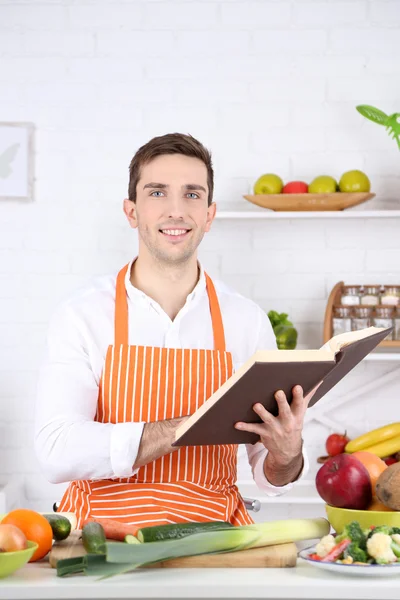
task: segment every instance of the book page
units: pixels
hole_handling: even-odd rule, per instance
[[[274,363],[279,362],[285,362],[289,363],[294,362],[314,362],[334,360],[335,354],[329,346],[321,351],[323,349],[283,350],[259,350],[252,357],[254,362],[269,362]]]
[[[354,342],[368,337],[372,335],[380,332],[385,330],[385,328],[378,328],[373,326],[362,330],[347,332],[333,337],[327,342],[322,346],[321,350],[329,350],[335,354],[342,348]]]

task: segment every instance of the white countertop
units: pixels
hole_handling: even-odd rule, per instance
[[[400,600],[400,577],[376,577],[349,576],[345,577],[318,570],[299,559],[297,567],[284,569],[159,569],[155,570],[145,569],[99,581],[95,578],[81,575],[58,578],[55,572],[46,561],[28,565],[7,578],[0,580],[0,599],[5,600],[75,600],[92,599],[189,598],[225,599],[232,598],[358,600]]]

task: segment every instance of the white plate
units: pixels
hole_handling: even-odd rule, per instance
[[[400,575],[400,563],[385,565],[359,565],[331,563],[314,560],[309,558],[308,555],[315,552],[316,546],[315,544],[314,546],[304,549],[299,552],[299,557],[306,561],[308,563],[317,568],[337,573],[341,575],[379,576],[383,576],[383,577],[395,575]]]

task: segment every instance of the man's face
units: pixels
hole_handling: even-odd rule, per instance
[[[183,264],[193,256],[205,233],[209,230],[215,214],[215,203],[208,207],[207,168],[201,160],[177,154],[159,156],[142,167],[137,189],[136,205],[129,201],[125,201],[125,211],[132,227],[138,228],[139,243],[144,245],[148,253],[160,262],[169,265]],[[126,207],[129,207],[129,215]]]

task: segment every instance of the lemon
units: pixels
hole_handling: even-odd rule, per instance
[[[337,183],[335,179],[330,176],[325,175],[321,176],[315,178],[310,184],[308,190],[309,193],[314,193],[318,194],[323,193],[332,193],[336,192],[337,187]]]
[[[341,192],[370,192],[370,181],[366,174],[359,170],[352,170],[344,173],[341,177],[339,183],[339,188]]]
[[[254,185],[254,194],[277,194],[281,193],[283,186],[283,182],[281,178],[277,175],[273,174],[265,174],[260,176]]]

